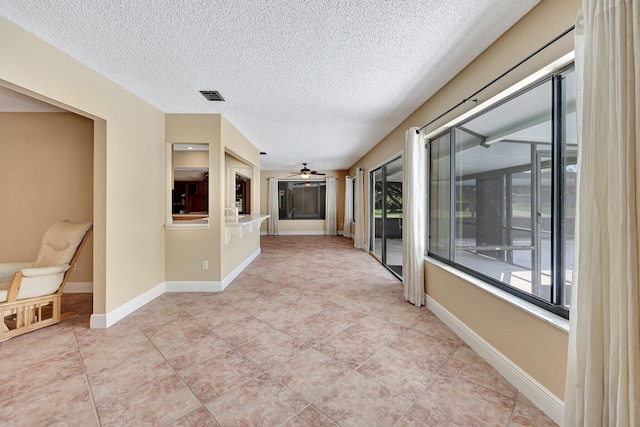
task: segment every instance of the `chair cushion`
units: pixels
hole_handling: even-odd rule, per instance
[[[65,271],[70,267],[68,265],[53,267],[46,267],[43,272],[35,268],[22,270],[29,273],[29,269],[35,274],[23,277],[17,297],[17,300],[42,296],[51,294],[57,292],[64,276]],[[8,291],[12,282],[2,282],[0,285],[0,303],[5,302],[8,296]],[[35,273],[48,273],[37,275]]]
[[[62,220],[55,223],[48,229],[43,238],[39,253],[33,267],[45,267],[65,264],[69,264],[79,245],[92,224],[91,222],[81,223],[77,223],[66,220]]]
[[[57,292],[64,277],[64,272],[52,274],[36,277],[23,277],[21,283],[17,296],[17,300],[42,296],[51,294]]]
[[[0,283],[0,303],[5,301],[7,300],[8,292],[11,282],[2,282],[4,283]]]
[[[22,262],[4,263],[0,263],[0,283],[6,282],[10,282],[13,278],[14,274],[18,271],[23,269],[33,267],[34,262],[32,261],[30,262]]]

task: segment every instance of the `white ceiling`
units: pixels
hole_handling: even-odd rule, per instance
[[[240,1],[190,0],[113,0],[100,2],[77,0],[4,0],[0,5],[2,15],[167,113],[222,113],[267,156],[261,156],[261,168],[295,170],[304,161],[314,170],[343,170],[352,165],[535,5],[540,0],[361,0],[339,1],[248,0]],[[218,90],[226,100],[222,103],[208,102],[198,90]]]

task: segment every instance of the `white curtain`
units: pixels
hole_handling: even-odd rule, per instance
[[[337,210],[336,206],[337,202],[336,185],[336,178],[330,177],[325,179],[326,188],[325,217],[325,229],[326,235],[337,235]]]
[[[640,273],[639,241],[640,203],[640,110],[637,104],[640,97],[640,2],[633,0],[583,0],[583,9],[576,25],[576,66],[579,155],[578,223],[579,249],[574,262],[574,282],[571,306],[569,352],[563,425],[568,426],[636,426],[640,424]]]
[[[423,135],[417,132],[418,128],[413,127],[405,132],[405,142],[403,164],[403,227],[402,231],[403,245],[403,263],[402,270],[404,289],[404,299],[418,306],[425,305],[425,295],[424,272],[426,206],[425,199],[426,190],[425,173],[426,162],[424,140]]]
[[[352,207],[353,209],[352,202],[353,197],[352,190],[352,180],[350,176],[347,176],[345,181],[345,198],[344,211],[343,232],[343,236],[348,238],[351,236],[350,229],[350,224],[353,216]]]
[[[278,182],[278,178],[269,178],[268,208],[268,213],[270,216],[268,220],[268,235],[279,235],[279,203]]]
[[[364,191],[364,170],[358,167],[356,179],[355,200],[356,204],[355,209],[356,213],[354,247],[359,249],[368,250],[368,248],[365,244],[365,229],[364,225],[365,221],[365,213],[364,206],[365,208]]]

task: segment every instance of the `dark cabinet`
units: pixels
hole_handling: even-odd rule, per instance
[[[191,213],[208,213],[208,181],[176,181],[174,184],[174,188],[172,191],[172,214]]]
[[[250,214],[250,180],[246,178],[236,175],[236,186],[235,205],[238,210],[239,214]]]

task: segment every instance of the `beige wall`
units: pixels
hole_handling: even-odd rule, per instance
[[[425,270],[427,293],[450,312],[498,350],[561,399],[564,395],[564,387],[566,371],[566,361],[568,345],[567,333],[537,318],[466,281],[435,265],[425,262]]]
[[[229,181],[229,168],[251,168],[253,176],[259,176],[259,151],[225,118],[218,114],[167,114],[166,119],[166,143],[198,143],[209,144],[209,229],[166,229],[166,281],[204,281],[215,282],[224,280],[229,274],[259,248],[259,234],[257,230],[240,238],[236,234],[230,244],[226,244],[225,237],[224,210],[230,189],[235,186],[235,179]],[[260,196],[260,189],[256,180],[252,180],[252,205],[256,207]],[[207,270],[202,270],[202,263],[205,259],[210,264]]]
[[[74,221],[93,221],[93,121],[73,113],[0,113],[0,170],[2,174],[0,181],[0,192],[3,201],[0,205],[0,233],[2,240],[0,247],[0,261],[7,262],[35,260],[38,252],[43,234],[51,224],[60,219],[68,219]],[[77,262],[77,267],[70,276],[70,282],[93,282],[92,271],[93,244],[91,237]]]
[[[173,156],[173,162],[174,167],[208,167],[208,161],[209,153],[206,151],[174,151]]]
[[[192,143],[209,144],[208,164],[209,168],[209,221],[210,225],[208,229],[166,229],[165,273],[167,281],[220,281],[220,229],[218,225],[221,220],[221,200],[218,193],[221,187],[220,158],[220,115],[208,114],[167,114],[165,121],[166,130],[165,135],[166,143]],[[205,259],[210,264],[207,270],[202,270],[202,263]]]
[[[94,314],[102,314],[111,311],[156,286],[164,281],[164,167],[164,114],[94,71],[7,20],[0,17],[0,55],[2,59],[0,70],[0,84],[94,120],[94,204],[93,208],[94,222]]]
[[[254,205],[253,201],[254,197],[253,193],[254,179],[254,166],[243,161],[226,152],[225,155],[225,164],[227,183],[225,187],[225,201],[224,206],[228,208],[234,208],[236,199],[235,182],[237,173],[243,177],[250,179],[249,196],[249,201],[250,211],[255,212],[259,212],[259,206]],[[231,212],[227,212],[228,215]]]
[[[560,398],[564,395],[564,382],[566,367],[567,334],[479,290],[474,286],[453,277],[435,266],[427,266],[427,293],[448,310],[460,318],[468,326]],[[543,0],[529,13],[395,129],[377,145],[350,168],[350,174],[354,174],[357,167],[364,168],[367,182],[365,186],[366,201],[369,197],[368,180],[370,170],[403,150],[405,131],[413,126],[420,127],[469,96],[477,90],[573,25],[581,4],[580,0]],[[573,50],[573,33],[559,41],[491,87],[478,95],[479,104]],[[467,103],[429,127],[427,131],[433,130],[473,108],[475,104]]]
[[[202,181],[205,167],[208,171],[209,159],[208,161],[209,155],[208,151],[181,151],[174,150],[172,154],[173,158],[173,178],[174,182],[179,181]],[[199,168],[196,170],[190,170],[178,169],[181,168]]]
[[[334,177],[337,179],[336,184],[337,188],[336,192],[337,198],[336,208],[337,214],[337,231],[343,231],[345,194],[345,180],[347,172],[345,171],[332,170],[328,171],[323,170],[327,177]],[[284,220],[279,222],[279,231],[291,232],[325,232],[325,220]],[[296,177],[290,177],[292,171],[272,170],[261,170],[260,185],[261,189],[260,210],[263,213],[268,213],[268,179],[274,177],[280,180],[296,180]],[[267,222],[262,224],[261,231],[266,232],[268,229]]]
[[[225,195],[235,187],[235,177],[228,169],[244,165],[252,169],[252,177],[260,177],[260,155],[258,149],[223,116],[221,120],[221,155],[224,160],[226,156],[230,156],[229,164],[223,163],[221,170],[221,179],[220,200],[223,207]],[[226,277],[252,254],[260,248],[260,236],[259,229],[255,228],[251,233],[247,232],[241,238],[237,233],[227,245],[223,236],[220,242],[220,249],[222,256],[222,267],[221,274],[222,280]],[[257,215],[260,197],[260,186],[257,179],[251,179],[251,212]],[[220,232],[224,236],[225,231],[224,219],[220,223]]]

